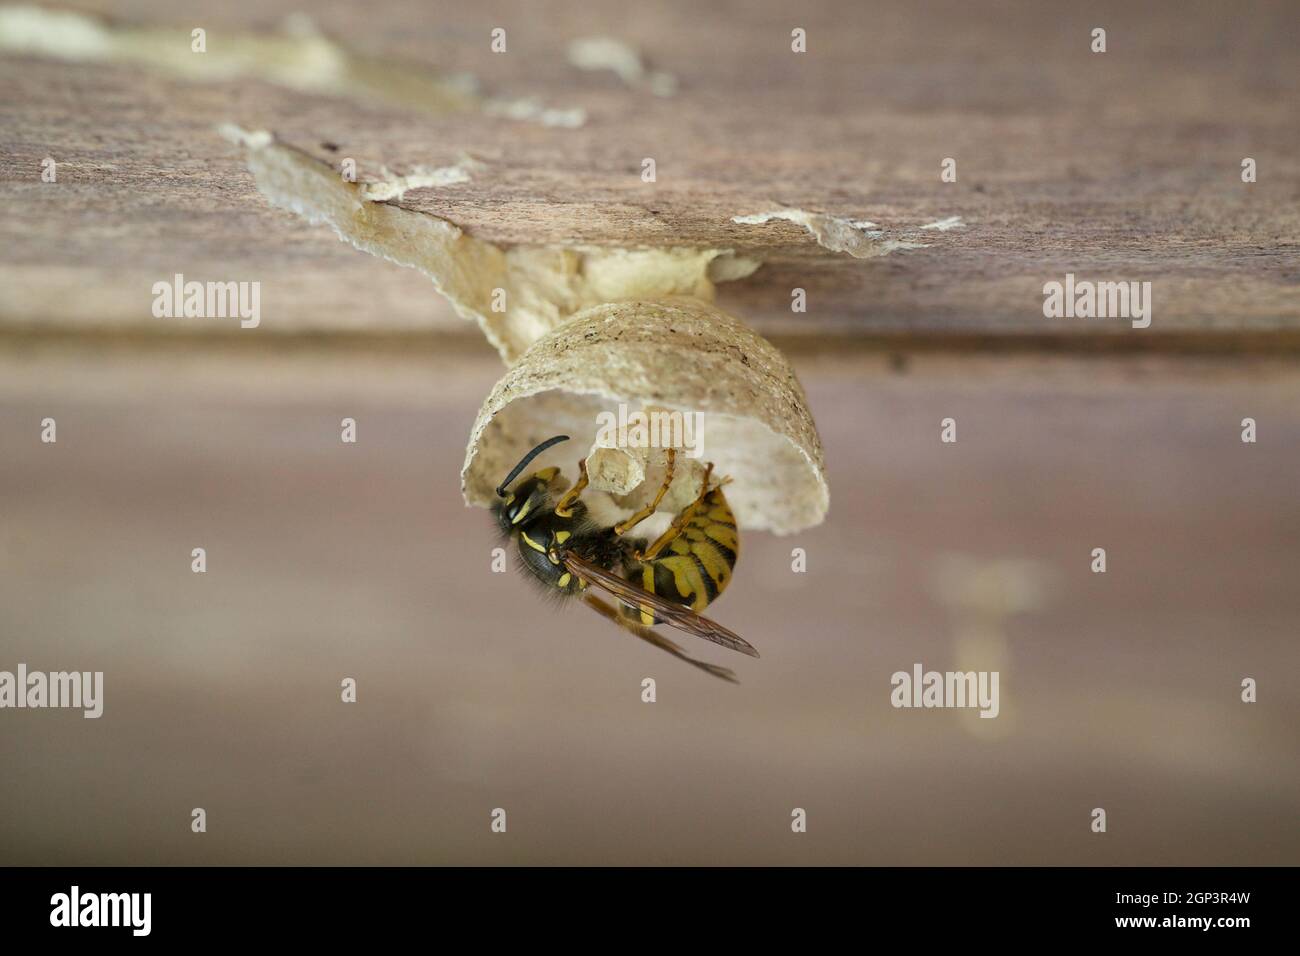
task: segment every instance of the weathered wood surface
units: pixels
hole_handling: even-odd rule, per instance
[[[0,168],[6,215],[0,225],[0,322],[13,326],[160,326],[149,313],[151,283],[181,271],[189,278],[261,280],[266,332],[340,328],[466,331],[422,276],[359,253],[263,201],[236,148],[214,131],[224,121],[267,130],[325,160],[356,157],[361,178],[451,163],[467,152],[486,164],[467,184],[408,192],[401,204],[442,216],[491,242],[722,246],[757,254],[767,263],[749,279],[720,286],[720,303],[769,333],[849,335],[909,332],[1135,338],[1208,331],[1265,333],[1300,326],[1300,30],[1293,3],[996,4],[922,3],[789,5],[775,3],[513,4],[334,4],[311,10],[320,28],[355,51],[427,71],[470,72],[495,96],[536,96],[549,106],[586,108],[586,126],[565,130],[467,112],[439,115],[352,97],[298,92],[257,79],[197,83],[139,65],[71,63],[27,56],[0,57]],[[776,203],[875,222],[893,233],[959,215],[966,228],[923,234],[930,247],[862,261],[824,249],[794,224],[736,225],[732,216],[763,211]],[[219,5],[151,1],[73,5],[112,12],[118,23],[207,29],[212,47],[228,35],[270,31],[299,4],[277,0]],[[1085,278],[1153,281],[1155,316],[1151,330],[1131,332],[1122,320],[1044,319],[1041,286],[1070,272]],[[679,93],[667,99],[629,88],[611,73],[580,72],[564,58],[569,40],[592,35],[618,36],[679,80]],[[61,162],[58,184],[41,183],[38,164],[47,155]],[[1108,53],[1091,54],[1088,33],[1096,25],[1108,30]],[[790,289],[808,290],[808,313],[790,313]],[[790,29],[808,30],[808,53],[790,52]],[[489,52],[489,33],[506,28],[508,53]],[[958,160],[958,182],[940,182],[942,158]],[[1255,157],[1260,181],[1243,184],[1239,163]],[[642,183],[639,164],[656,159],[658,182]]]

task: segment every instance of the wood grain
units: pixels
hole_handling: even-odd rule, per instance
[[[1093,4],[1086,10],[1055,3],[825,3],[801,10],[779,3],[516,4],[326,4],[312,12],[321,29],[358,52],[410,64],[412,69],[474,72],[489,92],[587,109],[586,126],[562,130],[470,113],[435,115],[353,98],[300,93],[251,79],[199,84],[132,65],[77,64],[13,55],[0,60],[3,198],[0,321],[12,327],[159,327],[149,312],[151,283],[179,271],[193,279],[260,279],[268,332],[324,330],[465,331],[424,278],[343,246],[329,233],[265,204],[236,149],[214,132],[222,121],[269,130],[326,161],[355,157],[362,178],[475,156],[487,165],[467,184],[408,193],[401,204],[445,217],[493,243],[725,246],[761,256],[767,262],[752,278],[720,287],[720,304],[771,334],[1001,337],[1275,333],[1300,324],[1300,41],[1292,3]],[[863,262],[822,248],[790,222],[741,227],[730,219],[776,203],[874,221],[893,232],[959,214],[967,228],[924,234],[930,246]],[[1041,285],[1070,271],[1083,278],[1151,280],[1156,307],[1151,330],[1129,333],[1123,321],[1043,318]],[[228,32],[271,31],[296,5],[279,0],[221,5],[150,2],[75,5],[76,10],[112,9],[118,23],[205,27],[214,45]],[[601,33],[627,40],[680,81],[678,95],[664,99],[625,86],[611,73],[580,72],[563,55],[570,39]],[[47,155],[61,162],[58,184],[41,183],[38,163]],[[788,33],[796,25],[808,30],[809,52],[791,54]],[[1258,160],[1259,182],[1242,184],[1239,163],[1246,155]],[[509,52],[488,51],[493,26],[508,30]],[[1108,53],[1089,52],[1089,30],[1108,30]],[[790,289],[808,291],[808,313],[790,313]],[[940,183],[942,158],[958,160],[958,182]],[[659,181],[642,183],[640,162],[655,157]]]

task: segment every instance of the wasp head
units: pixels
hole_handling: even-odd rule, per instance
[[[551,468],[532,475],[494,503],[494,511],[502,531],[508,534],[524,527],[551,511],[553,506],[550,500],[550,486],[559,469]]]

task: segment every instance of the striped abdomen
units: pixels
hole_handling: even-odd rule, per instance
[[[738,531],[734,516],[720,487],[710,491],[694,509],[679,535],[656,557],[643,562],[628,557],[624,571],[629,581],[646,590],[700,612],[727,587],[738,555]],[[635,610],[624,608],[625,612],[647,626],[658,622],[647,609]]]

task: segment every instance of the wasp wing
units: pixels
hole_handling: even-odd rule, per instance
[[[734,632],[680,604],[676,604],[633,584],[627,580],[568,551],[563,557],[566,567],[585,581],[603,588],[625,605],[635,610],[648,609],[667,623],[678,629],[753,657],[760,656],[755,648]]]
[[[674,642],[649,628],[634,622],[620,613],[614,606],[589,592],[581,599],[591,608],[635,636],[672,655],[714,676],[732,683],[739,683],[734,672],[728,668],[693,658]]]

